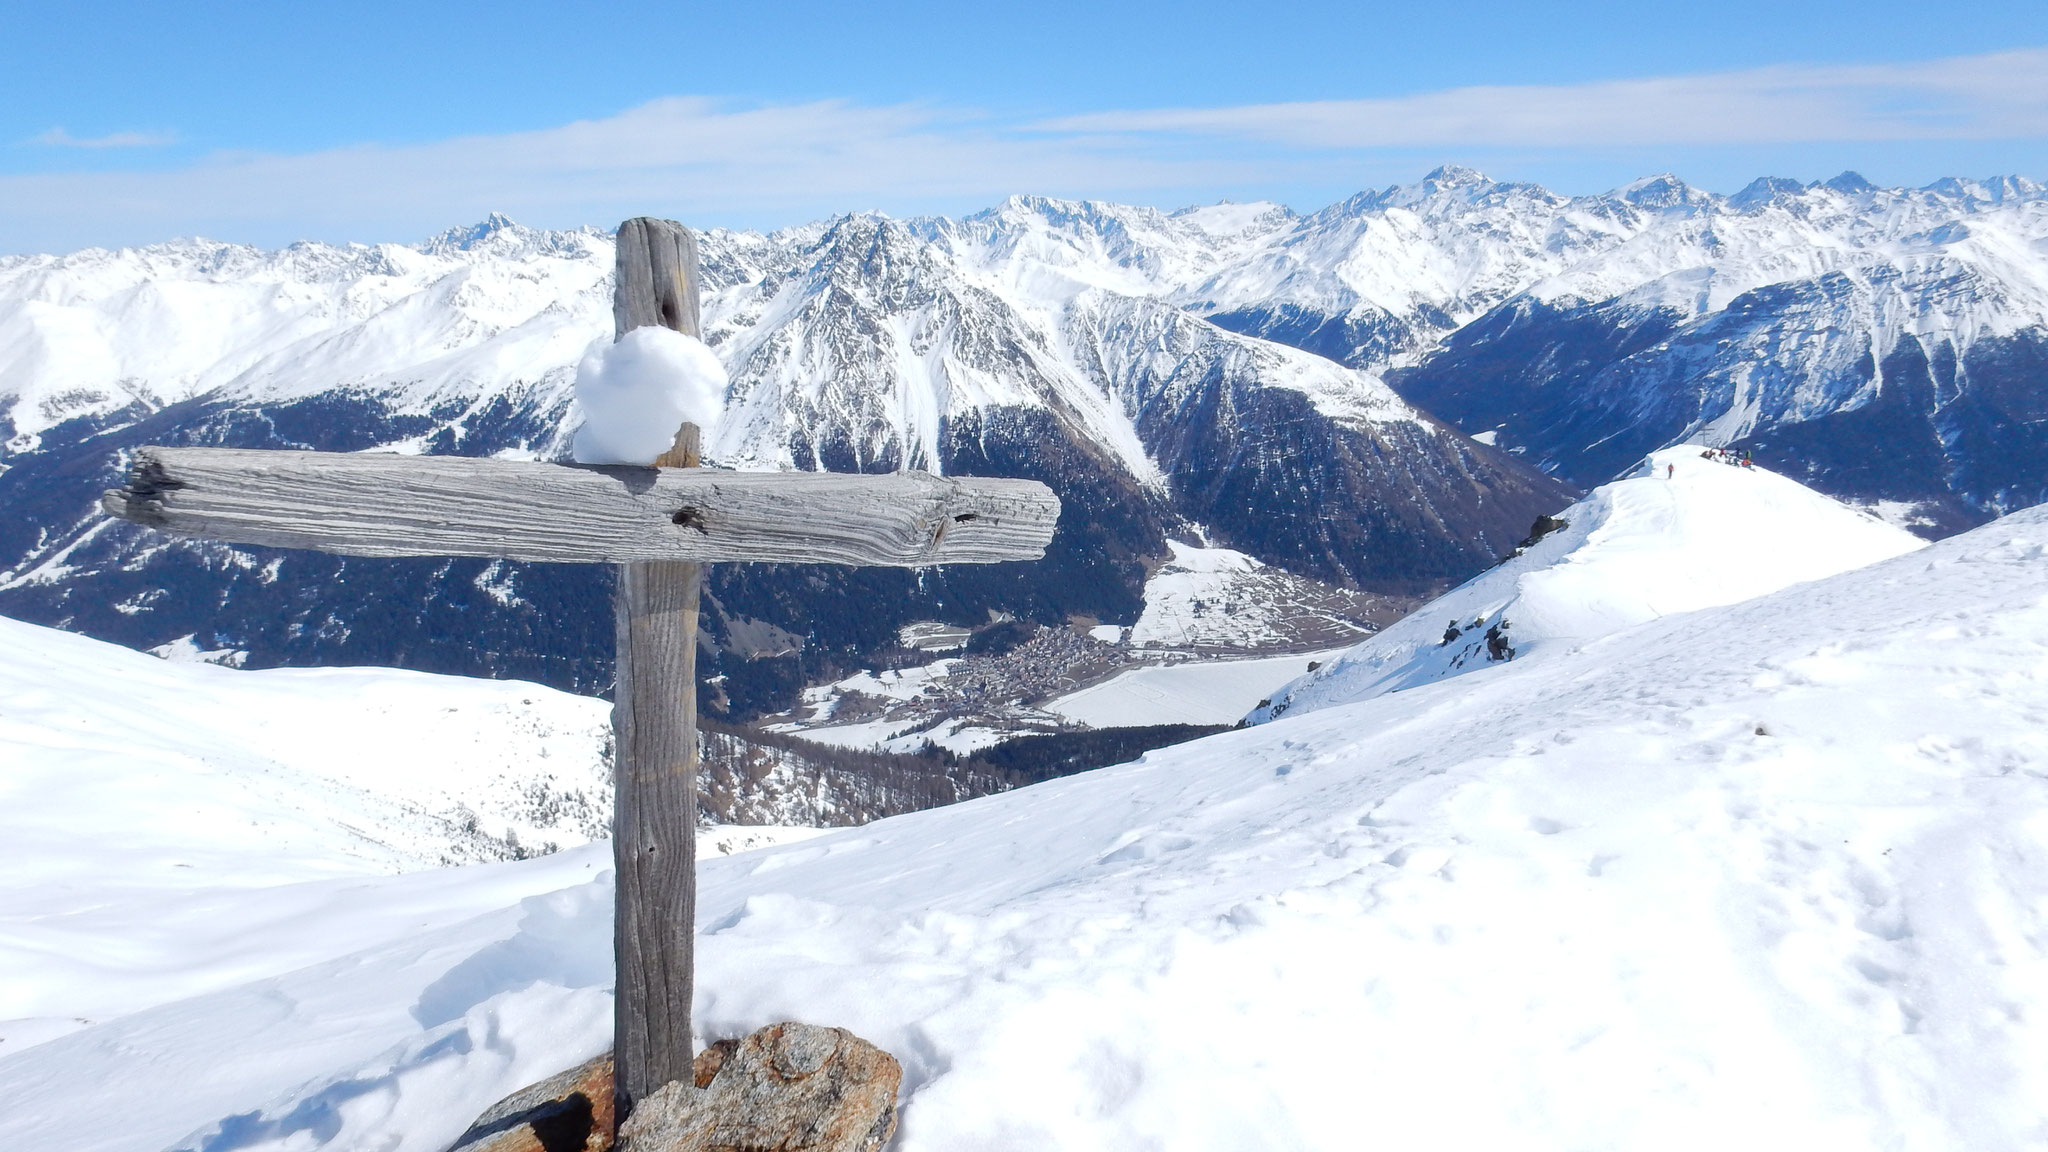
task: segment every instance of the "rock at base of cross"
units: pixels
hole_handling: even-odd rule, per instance
[[[892,1056],[845,1030],[794,1023],[767,1026],[741,1040],[720,1042],[700,1055],[694,1065],[695,1084],[672,1082],[636,1104],[620,1131],[620,1152],[694,1152],[713,1149],[747,1152],[879,1152],[895,1133],[901,1067]]]
[[[606,1152],[614,1145],[614,1073],[612,1055],[608,1053],[514,1093],[485,1111],[455,1143],[448,1152]]]
[[[894,1134],[901,1067],[892,1056],[843,1029],[780,1022],[742,1039],[717,1041],[694,1058],[692,1084],[671,1083],[638,1104],[618,1136],[619,1152],[695,1152],[702,1149],[772,1152],[879,1152]],[[481,1116],[448,1152],[606,1152],[614,1148],[613,1063],[609,1053],[506,1097]]]

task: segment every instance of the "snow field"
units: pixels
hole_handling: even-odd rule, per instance
[[[204,1122],[212,1130],[201,1145],[213,1152],[246,1147],[361,1147],[359,1132],[378,1127],[408,1133],[406,1147],[446,1147],[481,1107],[456,1120],[435,1095],[489,1094],[496,1082],[544,1077],[563,1051],[594,1055],[610,1044],[610,949],[581,949],[573,931],[595,916],[609,929],[609,887],[588,882],[609,872],[609,847],[596,844],[531,861],[410,874],[350,885],[302,885],[240,893],[214,891],[207,910],[220,931],[309,962],[238,982],[77,1031],[0,1060],[0,1077],[27,1094],[8,1102],[7,1119],[56,1133],[54,1146],[78,1149],[168,1148]],[[252,1111],[250,1104],[280,1094],[299,1094],[291,1108],[275,1116]],[[120,1084],[80,1085],[73,1077],[88,1068],[119,1069]],[[119,1099],[118,1114],[93,1110]],[[325,958],[304,955],[325,944]]]
[[[473,838],[576,844],[603,833],[609,784],[600,754],[609,729],[607,704],[523,682],[497,682],[384,669],[234,670],[201,663],[173,663],[79,636],[0,618],[0,690],[9,705],[0,717],[1,829],[20,852],[6,879],[28,886],[63,882],[75,864],[98,876],[102,864],[70,850],[79,811],[96,811],[109,834],[149,847],[148,868],[133,873],[173,887],[236,881],[253,854],[268,861],[261,884],[436,866],[450,856],[479,859],[457,826],[474,822]]]
[[[1191,647],[1202,644],[1250,647],[1279,639],[1249,596],[1231,597],[1232,586],[1241,578],[1267,566],[1247,554],[1230,549],[1201,548],[1169,540],[1170,558],[1146,581],[1143,611],[1127,637],[1131,646]],[[1248,601],[1233,605],[1233,599]]]
[[[2036,567],[2048,553],[2048,517],[2033,515],[2015,542],[1992,533],[1756,602],[1672,619],[1456,684],[1443,684],[1155,754],[1144,763],[810,843],[805,852],[763,857],[706,903],[706,1029],[810,1009],[925,1059],[906,1118],[904,1147],[1355,1147],[1362,1116],[1381,1140],[1420,1147],[2025,1147],[2041,1136],[2042,1037],[2023,1023],[2043,995],[2048,743],[2048,618]],[[1040,1085],[1026,1105],[990,1105],[1020,1080]]]
[[[384,913],[358,904],[398,898],[361,885],[369,878],[460,861],[493,860],[555,844],[578,845],[607,832],[610,783],[601,758],[609,724],[605,704],[533,685],[374,669],[235,671],[204,664],[172,663],[88,639],[0,617],[0,919],[0,1052],[92,1022],[309,964],[410,931],[409,912]],[[431,916],[502,907],[507,890],[480,874],[468,887],[443,879]]]
[[[2048,511],[2037,510],[1857,571],[1537,650],[1490,672],[1376,696],[1154,753],[1141,762],[717,861],[701,872],[698,1022],[707,1038],[796,1017],[848,1026],[905,1060],[904,1149],[1357,1148],[1361,1140],[1423,1149],[2034,1148],[2048,1137],[2048,1002]],[[602,1047],[610,891],[603,878],[312,968],[98,1025],[0,1061],[0,1091],[25,1146],[438,1149],[499,1094]],[[563,882],[596,848],[484,872]]]

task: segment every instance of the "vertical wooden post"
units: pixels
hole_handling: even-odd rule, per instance
[[[616,592],[615,775],[615,1077],[618,1118],[623,1119],[634,1103],[672,1080],[690,1080],[694,1052],[691,1030],[695,893],[694,848],[698,754],[695,675],[701,565],[683,562],[621,564]],[[697,244],[688,229],[672,221],[635,217],[619,226],[614,311],[618,337],[637,327],[658,325],[699,337]],[[655,462],[664,467],[698,466],[698,428],[686,423],[678,432],[675,447]]]

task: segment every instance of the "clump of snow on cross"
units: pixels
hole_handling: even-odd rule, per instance
[[[650,326],[629,331],[615,343],[596,343],[578,365],[574,392],[584,420],[573,438],[573,457],[581,463],[649,465],[672,447],[677,430],[685,422],[698,424],[704,443],[712,442],[723,414],[729,378],[717,355],[699,339],[665,328]]]
[[[1620,480],[1602,486],[1557,515],[1566,525],[1310,673],[1284,686],[1248,717],[1254,723],[1400,690],[1498,665],[1487,634],[1498,626],[1500,643],[1522,660],[1558,646],[1571,647],[1666,615],[1739,602],[1795,584],[1858,568],[1925,546],[1923,541],[1900,528],[1761,468],[1745,468],[1704,458],[1696,445],[1658,450]]]

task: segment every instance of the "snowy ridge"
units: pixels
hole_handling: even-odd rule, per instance
[[[2043,991],[2048,985],[2046,889],[2048,604],[2041,594],[2048,511],[2032,510],[1909,554],[1730,605],[1664,616],[1540,658],[1180,746],[1123,766],[708,864],[702,873],[699,1020],[708,1038],[795,1016],[844,1024],[905,1058],[904,1152],[971,1147],[1357,1148],[1361,1114],[1381,1141],[1425,1147],[1935,1147],[2014,1152],[2039,1144]],[[402,876],[392,894],[473,911],[481,886],[524,875],[537,896],[280,976],[96,1025],[0,1062],[18,1140],[79,1150],[217,1146],[232,1127],[238,1147],[436,1150],[505,1091],[601,1049],[608,1017],[609,884],[577,883],[568,853],[429,892]]]
[[[1766,471],[1706,459],[1694,448],[1654,452],[1633,474],[1597,489],[1558,515],[1565,526],[1284,687],[1249,715],[1254,723],[1356,701],[1498,666],[1506,659],[1537,659],[1661,617],[1735,602],[1900,555],[1923,545],[1909,533]]]
[[[475,399],[511,388],[533,388],[565,403],[573,362],[609,318],[610,240],[594,232],[541,232],[498,219],[418,247],[302,244],[272,252],[198,240],[111,252],[93,248],[66,256],[0,257],[0,353],[17,452],[34,443],[26,438],[63,419],[139,405],[146,411],[200,396],[272,401],[347,387],[393,396],[402,406],[424,409],[437,399]]]
[[[1651,177],[1599,196],[1563,197],[1532,185],[1493,182],[1477,172],[1442,168],[1419,183],[1363,194],[1300,220],[1272,237],[1267,249],[1172,293],[1205,313],[1292,307],[1347,321],[1367,337],[1342,358],[1369,366],[1414,363],[1438,337],[1521,294],[1542,302],[1629,300],[1641,306],[1676,306],[1693,315],[1719,310],[1758,287],[1856,270],[1881,291],[1874,322],[1901,330],[2009,331],[2048,320],[2048,266],[2041,249],[2048,232],[2048,188],[2017,176],[1987,183],[1947,180],[1923,189],[1878,189],[1852,175],[1809,187],[1763,178],[1732,198],[1705,193],[1667,175]],[[1894,341],[1880,338],[1880,356]]]

